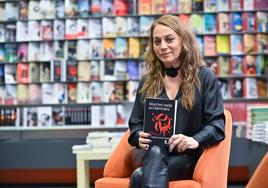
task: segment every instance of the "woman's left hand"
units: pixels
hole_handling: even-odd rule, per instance
[[[175,149],[180,153],[184,152],[187,149],[195,149],[199,147],[199,143],[192,137],[186,136],[182,134],[176,134],[178,135],[173,135],[169,140],[169,152],[172,152],[174,148]]]

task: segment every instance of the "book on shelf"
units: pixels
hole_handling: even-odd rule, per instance
[[[77,60],[85,60],[89,59],[89,48],[90,44],[88,40],[78,40],[77,43],[76,50],[76,54]]]
[[[64,1],[62,0],[55,0],[55,17],[58,18],[63,18],[64,16]]]
[[[76,39],[77,37],[77,31],[76,33],[77,27],[77,21],[73,19],[66,19],[65,22],[65,39]]]
[[[230,40],[229,35],[217,35],[216,38],[216,48],[217,54],[229,54],[230,52],[230,42],[229,42]]]
[[[146,98],[145,102],[144,117],[144,124],[143,131],[150,134],[152,139],[152,143],[155,144],[168,145],[168,141],[169,139],[175,132],[177,116],[177,100],[172,100],[156,98]]]
[[[103,57],[103,44],[102,40],[97,39],[94,39],[90,40],[89,57],[90,58],[95,59],[99,59]]]
[[[77,61],[73,60],[67,60],[66,62],[66,66],[67,72],[66,77],[67,81],[76,81],[77,79]]]
[[[116,25],[116,29],[115,29],[116,31],[116,35],[119,36],[126,36],[127,32],[127,18],[123,17],[116,17],[115,20]]]
[[[116,35],[116,25],[115,18],[107,17],[103,17],[102,20],[102,36],[105,37],[115,37]]]
[[[39,127],[43,127],[52,126],[52,108],[51,106],[48,106],[44,107],[37,107],[37,126]]]
[[[230,20],[231,18],[231,31],[234,32],[241,32],[242,30],[242,13],[231,13],[230,18],[231,16]]]
[[[103,69],[103,73],[101,75],[101,80],[116,80],[115,73],[114,69],[115,61],[101,61]]]
[[[101,0],[92,0],[91,3],[91,5],[90,10],[92,15],[97,15],[95,16],[100,15],[101,15]]]
[[[154,20],[154,17],[150,16],[140,16],[139,19],[139,26],[140,24],[139,30],[140,28],[139,33],[140,36],[148,37],[150,33],[150,27],[152,24]]]
[[[128,58],[139,58],[140,54],[140,43],[139,39],[132,37],[131,36],[128,40],[128,47],[129,45],[128,52]]]
[[[127,35],[130,36],[139,36],[139,21],[138,17],[127,17]]]
[[[27,103],[30,104],[42,104],[42,88],[40,84],[30,84],[28,87],[28,92],[27,90],[28,95],[28,99]],[[19,91],[17,90],[18,94],[20,94],[18,93],[22,91]]]
[[[115,52],[116,58],[127,58],[128,56],[128,40],[125,38],[116,38],[115,41]]]
[[[78,0],[77,3],[77,15],[81,16],[82,17],[87,17],[89,14],[89,8],[90,2],[87,0]]]
[[[217,58],[218,66],[218,72],[219,76],[226,76],[230,75],[230,61],[229,57],[225,56],[220,56]]]
[[[29,81],[29,64],[23,63],[18,63],[17,66],[17,83],[28,83]]]
[[[84,39],[88,38],[89,33],[88,32],[88,24],[89,26],[88,21],[87,19],[78,19],[77,22],[77,29],[76,27],[77,31],[76,30],[77,34],[77,38],[80,39]]]
[[[51,62],[41,62],[39,66],[40,76],[39,78],[40,82],[47,82],[51,81]]]
[[[138,80],[139,78],[139,63],[137,61],[133,60],[128,60],[127,65],[127,79],[134,80]]]
[[[28,24],[27,22],[19,21],[16,24],[16,41],[26,41],[28,38]]]
[[[101,3],[101,11],[103,16],[112,16],[114,11],[113,12],[114,7],[113,4],[113,0],[102,0]]]
[[[77,94],[77,84],[73,83],[68,83],[70,84],[67,84],[68,101],[68,103],[74,103],[76,102]]]
[[[125,61],[117,61],[119,60],[115,61],[114,69],[114,73],[116,80],[126,80],[127,76],[127,62]]]
[[[102,36],[102,20],[98,18],[91,18],[93,19],[89,19],[89,36],[90,38],[94,38]]]
[[[114,82],[104,81],[102,85],[103,87],[103,102],[114,102],[115,100],[115,86]]]
[[[20,61],[25,62],[27,61],[28,53],[28,44],[26,43],[19,43],[17,49],[17,60]]]
[[[239,76],[243,75],[243,57],[239,56],[232,56],[231,59],[231,65],[230,72],[231,70],[231,75],[237,76],[241,75]]]
[[[263,79],[257,79],[257,96],[260,97],[267,97],[268,95],[268,89],[267,91],[268,87],[267,84],[267,80]]]
[[[133,102],[135,101],[137,91],[138,83],[137,81],[129,81],[127,84],[127,100]]]
[[[19,16],[18,15],[19,10],[18,7],[18,3],[14,2],[6,2],[5,5],[5,20],[9,21],[13,20],[17,20]]]
[[[39,6],[40,6],[41,15],[43,19],[54,19],[55,15],[55,1],[53,0],[40,0]]]
[[[4,68],[4,64],[0,64],[0,83],[5,83],[5,75]]]
[[[268,22],[267,14],[268,13],[259,11],[257,12],[256,12],[257,28],[257,32],[267,32],[268,30],[267,24]]]
[[[90,85],[91,100],[90,101],[94,103],[99,103],[103,101],[102,96],[103,92],[102,83],[100,82],[91,82]]]
[[[207,50],[204,50],[204,55],[207,56],[215,56],[216,54],[216,37],[214,36],[204,36],[204,48]]]
[[[115,58],[116,56],[115,47],[115,43],[114,39],[103,39],[103,52],[104,58]]]
[[[216,19],[216,14],[205,14],[204,17],[204,33],[216,33],[216,27],[217,29],[216,24],[217,24]]]
[[[28,23],[28,35],[32,42],[33,41],[40,41],[42,39],[41,36],[41,30],[40,21],[33,20],[29,20]]]
[[[12,63],[16,62],[17,58],[17,45],[15,44],[10,43],[6,43],[5,45],[4,52],[4,60],[8,63]]]
[[[230,41],[231,51],[232,55],[240,55],[244,53],[243,50],[243,41],[242,39],[243,35],[237,34],[232,34],[230,35],[230,39],[231,43]]]
[[[200,34],[204,33],[204,16],[201,14],[195,14],[195,13],[191,15],[190,18],[191,26],[191,30],[196,34]]]
[[[249,98],[257,99],[255,98],[259,97],[257,95],[257,79],[255,78],[245,78],[244,81],[244,97]]]
[[[224,100],[225,99],[229,99],[230,97],[230,90],[229,81],[226,79],[219,79],[217,80],[219,88],[219,89]]]
[[[77,68],[77,75],[78,81],[90,81],[90,80],[91,74],[90,76],[91,70],[90,72],[91,68],[91,65],[89,61],[78,61]]]
[[[235,98],[242,98],[244,93],[243,92],[243,79],[239,78],[233,78],[230,83],[231,87],[231,96]]]
[[[257,52],[260,53],[268,53],[268,38],[266,34],[258,34],[256,35],[257,43]]]
[[[62,104],[67,103],[68,98],[67,97],[67,86],[65,84],[61,83],[54,83],[53,86],[53,102],[54,100],[56,104]]]
[[[76,102],[79,103],[88,103],[92,102],[91,97],[91,91],[90,84],[88,83],[80,82],[78,83],[77,84],[77,95]]]
[[[77,6],[76,1],[70,0],[65,0],[64,8],[65,16],[68,17],[72,17],[77,16]]]
[[[219,11],[228,11],[229,9],[229,1],[227,0],[217,0],[216,6],[216,10]]]
[[[165,0],[153,0],[151,6],[152,4],[151,10],[152,14],[165,14],[166,10],[164,9],[166,8],[165,4],[166,6],[165,2],[166,4]]]
[[[60,20],[56,19],[55,21],[54,19],[53,26],[53,39],[63,40],[65,36],[65,24],[63,20]]]
[[[255,32],[256,24],[255,20],[255,16],[253,12],[244,12],[242,15],[242,28],[244,32]]]
[[[117,124],[117,106],[115,105],[105,105],[104,108],[104,126],[109,127],[115,127]]]
[[[64,111],[63,107],[52,107],[52,125],[55,126],[63,126],[64,124]]]
[[[176,0],[166,0],[166,4],[165,5],[166,9],[165,10],[166,14],[176,14],[178,11],[178,1]]]
[[[229,33],[230,31],[230,26],[229,15],[226,13],[220,13],[218,14],[217,15],[217,31],[220,33]]]
[[[54,92],[53,84],[47,83],[43,83],[42,86],[42,104],[53,104],[55,103],[54,98],[54,94],[53,90]]]
[[[152,3],[151,0],[138,0],[138,14],[141,15],[149,15],[152,13],[151,6],[152,8],[151,3]]]
[[[124,16],[128,14],[128,0],[114,0],[114,5],[113,3],[114,9],[114,15],[119,16]]]
[[[101,64],[100,66],[101,62],[99,61],[91,61],[90,72],[90,79],[93,80],[100,80],[101,76]]]
[[[28,89],[28,85],[24,84],[18,84],[17,87],[16,94],[17,100],[17,104],[27,104],[28,102],[29,96],[28,92],[29,94]]]
[[[244,75],[250,76],[251,75],[256,75],[256,60],[255,56],[247,55],[244,58],[243,67],[243,71]]]
[[[5,78],[5,83],[8,84],[16,83],[17,81],[17,66],[14,64],[6,64],[4,70],[5,75],[4,80]]]
[[[17,97],[16,92],[17,94],[17,89],[16,85],[6,85],[5,88],[5,93],[4,104],[9,105],[13,105],[17,104]]]
[[[244,34],[243,37],[243,42],[244,46],[243,44],[244,50],[243,50],[246,54],[250,53],[253,53],[257,51],[256,39],[255,35],[251,34]]]
[[[181,0],[178,2],[179,12],[180,13],[191,13],[192,11],[192,0]]]
[[[204,0],[203,3],[204,3],[204,7],[203,7],[205,12],[216,12],[217,4],[218,3],[214,0]]]
[[[5,24],[5,41],[8,42],[15,42],[16,40],[16,24],[14,23],[9,23]]]
[[[41,37],[42,40],[52,40],[53,38],[53,22],[48,20],[42,20],[41,23],[40,27]]]
[[[131,15],[137,15],[138,14],[137,10],[138,11],[137,7],[138,8],[137,4],[138,6],[138,0],[128,0],[127,7],[128,5],[127,10],[128,8],[128,14]]]

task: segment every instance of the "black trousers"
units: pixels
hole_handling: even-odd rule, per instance
[[[192,178],[194,168],[198,157],[194,155],[187,154],[181,153],[183,154],[172,152],[173,153],[168,153],[166,148],[161,147],[157,145],[151,145],[148,151],[140,149],[136,149],[133,154],[132,158],[133,164],[137,169],[132,173],[130,181],[130,188],[167,188],[169,181],[177,180],[190,179]]]

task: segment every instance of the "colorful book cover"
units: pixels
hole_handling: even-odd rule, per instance
[[[44,40],[52,40],[53,38],[53,25],[52,21],[44,20],[42,20],[41,23],[41,39]]]
[[[77,22],[77,29],[76,27],[77,31],[76,30],[77,34],[77,38],[80,39],[84,39],[88,38],[89,33],[88,32],[88,20],[84,19],[78,19]]]
[[[125,38],[118,38],[118,36],[115,40],[115,52],[116,58],[127,58],[128,56],[128,40]]]
[[[28,85],[26,84],[19,84],[17,85],[16,96],[17,100],[17,104],[27,104],[29,95],[28,89]]]
[[[178,2],[179,12],[180,13],[191,13],[192,11],[192,0],[181,0]]]
[[[17,44],[11,43],[7,43],[5,44],[5,48],[4,53],[5,51],[4,57],[5,61],[9,63],[15,63],[17,60]]]
[[[166,5],[165,0],[153,0],[152,3],[152,14],[165,14],[166,11],[165,10]]]
[[[152,8],[151,4],[152,4],[151,0],[138,0],[138,14],[141,15],[149,15],[152,13],[151,6]]]
[[[67,103],[67,88],[66,84],[60,83],[54,83],[53,90],[53,97],[56,104],[60,104]]]
[[[268,72],[268,57],[263,55],[260,55],[256,56],[256,71],[257,75],[266,75]]]
[[[101,3],[102,15],[105,16],[112,16],[114,11],[112,10],[114,9],[113,4],[113,0],[102,0]]]
[[[216,0],[204,0],[204,11],[207,12],[216,12]]]
[[[128,4],[127,2],[128,6],[128,14],[131,15],[137,15],[138,11],[137,13],[138,9],[137,11],[138,6],[137,8],[138,4],[137,5],[138,1],[139,0],[128,0]]]
[[[65,1],[64,8],[65,16],[68,17],[73,17],[77,16],[77,0],[65,0],[64,3]]]
[[[150,27],[154,20],[154,17],[145,16],[141,16],[139,19],[140,30],[139,32],[140,36],[149,36],[150,32]]]
[[[91,76],[91,80],[100,80],[101,74],[101,70],[100,61],[91,61],[91,70],[90,74]]]
[[[140,42],[138,38],[130,37],[128,40],[128,47],[129,45],[128,52],[128,58],[139,58],[140,54]]]
[[[27,61],[28,53],[28,43],[20,43],[18,44],[17,53],[17,60],[20,61],[25,62]]]
[[[231,51],[232,55],[239,55],[243,54],[243,41],[242,39],[243,35],[233,35],[233,33],[230,37],[231,45]]]
[[[114,39],[103,39],[103,50],[104,58],[115,58],[116,54],[115,49],[115,43]]]
[[[243,0],[243,10],[254,10],[254,1],[256,0]],[[258,8],[257,10],[259,10]]]
[[[67,85],[68,99],[68,103],[74,103],[76,102],[77,92],[77,84],[75,83],[70,83],[68,84]]]
[[[255,35],[251,34],[245,34],[243,35],[244,51],[246,53],[255,53],[257,48],[256,42],[256,38]]]
[[[267,80],[263,79],[257,79],[257,96],[260,97],[267,97],[268,92],[267,87]]]
[[[266,34],[257,34],[256,39],[257,37],[257,52],[260,53],[268,53],[268,38]]]
[[[218,28],[218,32],[221,33],[226,33],[230,32],[230,26],[229,15],[226,13],[218,13],[217,16]]]
[[[151,136],[152,140],[152,144],[168,145],[168,141],[171,136],[175,134],[177,115],[177,100],[171,100],[156,98],[146,98],[145,102],[144,119],[143,128],[144,132],[149,133]]]
[[[94,59],[99,59],[103,57],[103,41],[101,40],[96,39],[92,39],[91,41],[90,39],[90,43],[89,54],[92,56],[89,56],[89,58]]]
[[[103,102],[115,102],[115,86],[114,82],[110,82],[106,81],[104,82],[103,83]]]
[[[216,33],[216,15],[214,14],[205,14],[204,17],[204,32],[207,33]]]
[[[19,1],[19,19],[22,20],[27,20],[28,18],[28,1]]]
[[[67,75],[66,73],[67,77],[67,81],[76,81],[77,79],[77,61],[71,60],[67,60],[66,62],[67,70]]]
[[[5,41],[8,42],[15,42],[16,40],[16,24],[14,23],[9,23],[5,24]]]
[[[240,56],[232,56],[231,59],[231,74],[235,76],[243,75],[243,58]]]
[[[127,100],[133,102],[134,102],[136,97],[138,85],[138,81],[128,81],[127,84]]]
[[[115,74],[114,70],[115,72],[115,66],[114,68],[115,62],[116,61],[102,61],[104,65],[103,66],[104,68],[102,76],[101,74],[101,79],[104,80],[116,80]]]
[[[91,10],[90,8],[92,15],[100,15],[101,13],[101,0],[91,0]]]
[[[199,48],[199,50],[202,56],[204,55],[204,40],[203,36],[196,36],[196,40]]]
[[[256,25],[255,16],[253,12],[244,12],[242,15],[242,21],[243,31],[246,32],[253,32],[255,31]]]
[[[29,81],[29,64],[23,63],[18,63],[17,66],[17,82],[20,83],[28,83]]]
[[[54,19],[55,17],[55,4],[54,0],[40,0],[39,6],[40,6],[42,19]]]
[[[139,19],[136,17],[127,17],[127,34],[129,37],[134,36],[139,36]]]
[[[98,103],[103,101],[102,98],[103,91],[102,87],[102,83],[100,82],[91,82],[90,85],[91,97],[91,101],[94,103]]]
[[[242,9],[242,0],[230,0],[230,10],[235,11],[241,11]]]
[[[52,107],[52,125],[55,126],[63,126],[64,124],[64,112],[63,107]]]
[[[214,36],[204,36],[204,49],[207,49],[204,51],[204,55],[207,56],[215,56],[216,54],[216,37]]]
[[[39,78],[40,80],[39,75],[40,71],[39,70],[39,63],[31,62],[29,64],[29,83],[35,83],[39,82]]]
[[[130,80],[138,80],[139,78],[139,71],[138,62],[134,60],[128,60],[127,65],[127,79]]]
[[[79,16],[83,17],[87,17],[89,14],[89,1],[87,0],[78,0],[77,3],[77,11]]]
[[[204,32],[204,18],[202,14],[192,14],[190,18],[191,25],[192,29],[193,32],[197,34],[203,34]]]
[[[128,1],[126,0],[114,0],[114,15],[119,16],[123,16],[127,15],[128,11]]]
[[[204,60],[209,68],[211,69],[213,73],[217,76],[219,75],[219,66],[217,60],[217,58],[215,57],[205,57]]]
[[[257,20],[257,32],[267,32],[268,30],[268,22],[267,13],[265,12],[259,12],[259,10],[256,14]]]
[[[256,58],[255,56],[247,55],[244,57],[243,68],[244,75],[251,76],[249,75],[254,76],[256,75]]]
[[[235,32],[241,32],[242,30],[242,13],[231,13],[231,26],[232,30],[230,31]]]
[[[217,35],[216,38],[216,45],[217,53],[220,54],[229,54],[230,52],[230,40],[229,35]]]
[[[225,56],[219,56],[217,60],[217,61],[219,68],[218,67],[219,76],[221,76],[225,77],[230,75],[230,61],[229,57]]]
[[[77,37],[77,31],[76,33],[77,27],[77,21],[74,19],[66,19],[65,22],[65,39],[76,39]]]

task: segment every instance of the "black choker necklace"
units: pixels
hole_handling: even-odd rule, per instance
[[[179,68],[180,69],[182,65],[182,63],[179,67],[175,68],[173,67],[169,68],[165,68],[165,71],[166,75],[173,78],[177,76]]]

